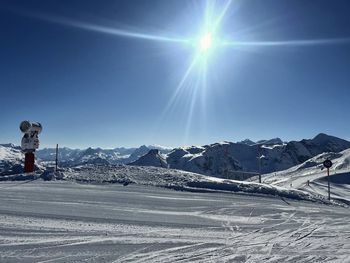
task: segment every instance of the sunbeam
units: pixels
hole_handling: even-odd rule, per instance
[[[121,37],[133,38],[145,40],[158,41],[170,42],[181,43],[188,43],[191,41],[188,39],[173,37],[164,36],[153,34],[139,32],[135,32],[127,30],[110,27],[98,25],[90,23],[72,20],[67,18],[62,17],[53,15],[49,15],[38,13],[27,12],[17,11],[17,12],[22,14],[22,15],[35,18],[62,25],[81,29],[101,33],[108,34]]]
[[[221,43],[222,45],[231,46],[243,46],[250,47],[248,46],[265,47],[284,46],[288,47],[297,46],[311,46],[326,45],[345,44],[349,44],[350,42],[350,38],[333,38],[328,39],[319,39],[301,40],[297,40],[275,41],[222,41]]]
[[[217,32],[215,31],[219,28],[224,17],[232,2],[232,0],[228,0],[225,5],[220,14],[215,21],[213,25],[213,29],[212,27],[213,32]]]
[[[196,56],[195,56],[191,63],[185,72],[184,76],[183,77],[179,83],[172,96],[168,103],[163,112],[162,117],[162,119],[171,108],[174,104],[178,98],[180,93],[183,89],[185,84],[189,77],[191,72],[198,61],[199,57],[198,55]]]
[[[190,131],[191,126],[192,122],[193,114],[195,107],[196,102],[197,104],[197,98],[198,98],[197,94],[200,88],[201,82],[201,75],[197,75],[197,79],[196,80],[190,96],[190,104],[187,119],[185,130],[184,140],[184,144],[185,146],[188,142]]]
[[[66,24],[72,26],[101,33],[111,34],[112,35],[124,37],[137,38],[147,40],[159,41],[176,42],[185,43],[190,41],[186,39],[168,37],[142,33],[127,31],[124,30],[107,27],[90,24],[79,22],[75,22],[71,22]]]

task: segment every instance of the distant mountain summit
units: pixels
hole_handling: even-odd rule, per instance
[[[282,145],[283,143],[283,141],[279,138],[272,138],[274,139],[266,140],[261,140],[256,143],[256,144],[265,145]]]
[[[236,143],[244,144],[250,146],[257,144],[264,145],[282,145],[283,143],[283,142],[279,137],[267,140],[260,140],[256,142],[253,141],[249,139],[246,139],[242,141]]]
[[[168,166],[168,165],[164,157],[162,156],[161,155],[159,150],[157,149],[150,149],[148,153],[142,156],[137,160],[133,162],[130,163],[130,165],[145,166],[150,166],[167,168]]]
[[[249,139],[245,139],[245,140],[238,142],[237,143],[245,144],[250,146],[255,144],[257,143]]]
[[[316,155],[320,153],[327,152],[339,152],[345,149],[350,148],[350,144],[349,141],[339,138],[322,133],[320,133],[312,139],[310,140],[302,140],[302,142],[306,145],[308,145],[313,155]],[[315,150],[317,151],[312,151]]]

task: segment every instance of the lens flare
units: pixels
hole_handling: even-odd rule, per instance
[[[198,47],[199,51],[203,53],[206,52],[211,49],[213,43],[213,39],[212,34],[208,32],[201,36],[201,38],[199,40]]]

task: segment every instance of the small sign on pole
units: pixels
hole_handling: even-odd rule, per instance
[[[323,164],[324,167],[327,168],[327,172],[328,186],[328,200],[330,200],[330,177],[329,179],[330,175],[329,170],[332,166],[333,164],[331,160],[328,159],[324,161]]]

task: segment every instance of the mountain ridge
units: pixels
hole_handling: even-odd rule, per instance
[[[225,177],[228,173],[233,171],[244,172],[259,172],[258,156],[260,156],[260,173],[267,173],[284,170],[296,165],[300,164],[317,155],[326,152],[339,152],[350,147],[350,142],[346,140],[322,133],[311,139],[305,139],[298,141],[283,142],[280,138],[276,138],[254,142],[248,139],[240,142],[232,142],[224,141],[201,146],[180,147],[172,149],[160,146],[150,146],[142,145],[137,148],[132,148],[118,147],[111,149],[94,148],[90,147],[86,149],[71,149],[67,147],[59,148],[59,165],[63,167],[71,167],[86,164],[114,165],[119,164],[134,164],[146,166],[155,166],[166,167],[218,177]],[[12,152],[16,158],[4,157],[2,163],[6,163],[7,170],[12,164],[20,164],[20,147],[13,144],[0,144],[0,147],[8,149],[6,151]],[[38,162],[44,165],[52,165],[55,159],[55,148],[44,148],[36,152]],[[158,149],[159,152],[148,155],[151,149]]]

